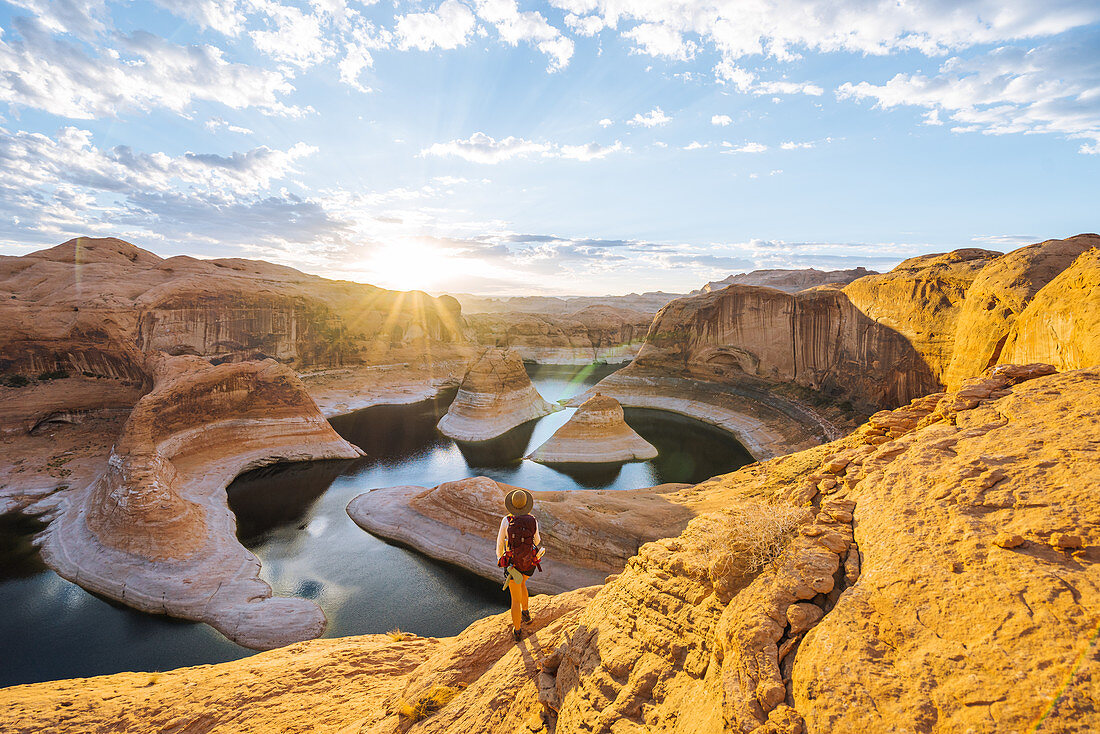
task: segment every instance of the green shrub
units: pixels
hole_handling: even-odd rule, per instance
[[[69,376],[68,372],[60,369],[41,373],[37,378],[41,381],[48,381],[56,379],[61,379],[68,378]]]
[[[31,380],[25,376],[20,374],[13,374],[0,376],[0,385],[13,388],[20,388],[30,384]]]

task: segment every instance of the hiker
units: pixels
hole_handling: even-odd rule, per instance
[[[514,489],[505,496],[505,504],[509,514],[502,519],[497,537],[496,548],[499,566],[505,569],[505,588],[509,589],[511,600],[511,614],[513,625],[513,638],[518,642],[521,638],[521,624],[530,622],[526,582],[536,569],[541,570],[540,560],[546,550],[538,547],[541,541],[537,520],[530,513],[533,508],[533,495],[525,489]]]

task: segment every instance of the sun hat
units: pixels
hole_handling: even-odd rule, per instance
[[[505,497],[505,505],[509,512],[514,515],[522,515],[530,513],[533,506],[533,497],[531,493],[524,489],[516,489],[509,492]]]

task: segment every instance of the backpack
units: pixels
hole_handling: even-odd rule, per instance
[[[532,575],[536,568],[541,571],[541,567],[533,540],[537,527],[536,519],[529,514],[519,516],[508,515],[507,545],[511,563],[518,571],[526,576]]]

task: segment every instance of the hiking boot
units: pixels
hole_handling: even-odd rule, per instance
[[[530,614],[528,610],[521,610],[521,619],[523,623],[531,623],[531,618]]]
[[[521,640],[522,634],[521,630],[519,629],[513,629],[513,639],[517,642]]]

